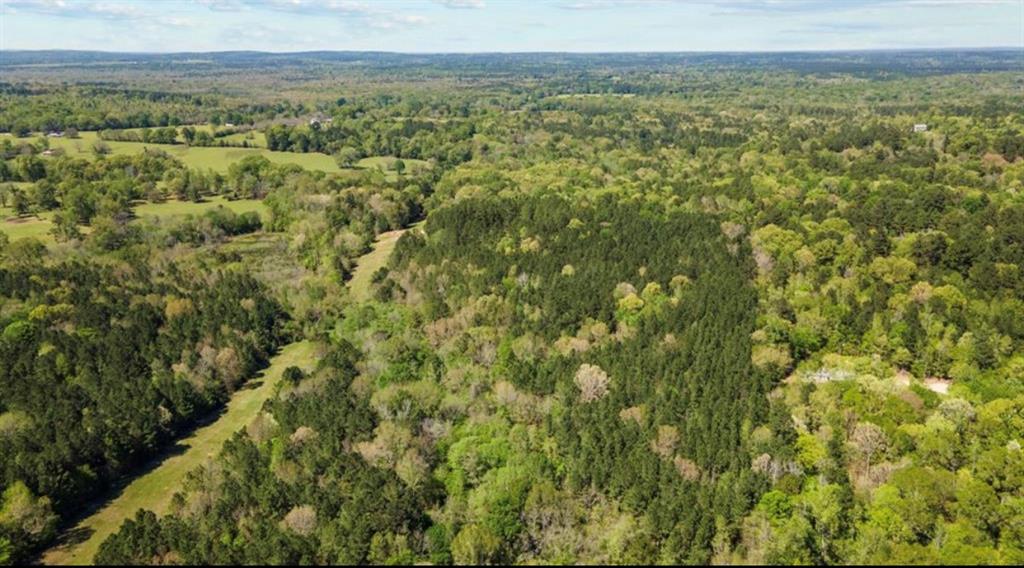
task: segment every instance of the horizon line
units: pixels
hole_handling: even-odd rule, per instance
[[[1020,51],[1024,55],[1024,46],[997,46],[893,47],[816,49],[708,50],[647,50],[573,51],[569,50],[509,51],[425,51],[421,52],[409,51],[346,49],[318,49],[287,51],[249,50],[139,51],[128,51],[52,48],[40,49],[6,48],[0,46],[0,52],[37,53],[87,53],[117,55],[168,55],[211,54],[237,54],[242,53],[276,55],[296,55],[320,53],[373,54],[402,55],[504,55],[561,54],[579,55],[628,54],[642,55],[655,54],[780,54],[846,53],[956,51]]]

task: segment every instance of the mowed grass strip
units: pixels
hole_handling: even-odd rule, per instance
[[[178,442],[177,446],[186,450],[165,459],[155,468],[132,481],[111,501],[67,532],[68,535],[88,534],[84,540],[69,538],[48,551],[42,556],[42,563],[50,565],[85,565],[91,563],[103,541],[119,529],[125,520],[132,518],[138,509],[148,509],[159,515],[166,514],[173,496],[180,488],[188,473],[218,453],[224,442],[254,419],[267,399],[272,395],[284,369],[293,365],[308,369],[312,368],[315,355],[315,344],[307,340],[288,345],[275,357],[261,379],[253,379],[241,390],[235,393],[224,412],[216,422],[198,429],[189,437]],[[361,257],[349,286],[361,299],[368,299],[372,274],[386,263],[404,230],[396,230],[379,235],[371,252]],[[418,230],[419,223],[406,230]],[[259,242],[247,244],[258,246]]]
[[[167,514],[173,496],[181,487],[187,474],[219,453],[223,444],[235,433],[248,425],[257,416],[266,400],[272,396],[284,370],[290,366],[297,366],[311,371],[315,355],[315,346],[312,342],[302,341],[287,345],[274,357],[262,376],[253,379],[233,395],[222,415],[213,423],[198,429],[190,436],[176,444],[185,451],[166,458],[153,469],[128,484],[119,495],[91,516],[83,520],[71,530],[68,534],[89,534],[84,541],[61,543],[43,555],[42,563],[52,565],[82,565],[91,563],[103,541],[119,529],[124,521],[133,517],[140,508],[150,510],[159,515]]]
[[[367,301],[371,299],[371,287],[373,274],[385,266],[399,239],[407,230],[418,228],[418,224],[407,229],[397,230],[383,233],[378,236],[370,252],[360,257],[348,285],[354,299],[358,301]]]

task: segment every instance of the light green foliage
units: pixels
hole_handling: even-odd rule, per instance
[[[0,562],[23,561],[53,535],[30,528],[50,525],[50,507],[66,521],[81,502],[183,436],[197,409],[214,410],[227,399],[247,401],[244,421],[231,405],[223,418],[193,433],[196,445],[136,479],[82,526],[97,529],[81,548],[51,552],[46,561],[75,560],[99,550],[98,562],[156,564],[620,563],[709,564],[1016,563],[1024,562],[1024,239],[1024,122],[1017,60],[1001,51],[964,54],[632,55],[433,56],[296,54],[240,54],[189,65],[165,65],[142,54],[133,66],[9,66],[12,88],[0,91],[0,128],[19,135],[0,137],[0,197],[7,240],[0,244],[0,441],[18,449],[0,456],[5,505],[0,520]],[[316,340],[286,362],[305,370],[278,384],[276,359],[260,385],[242,383],[272,352],[251,347],[304,337]],[[204,289],[222,273],[253,274],[237,296],[203,304],[177,287],[184,280]],[[39,137],[33,131],[75,127],[78,136]],[[35,439],[59,427],[68,434],[42,448]],[[260,310],[263,295],[278,299],[281,310]],[[102,265],[104,279],[81,269]]]

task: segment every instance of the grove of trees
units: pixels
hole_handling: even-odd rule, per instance
[[[153,87],[114,95],[85,85],[89,70],[68,71],[69,85],[4,86],[0,128],[76,125],[120,144],[197,143],[201,123],[251,125],[274,151],[331,154],[344,171],[328,174],[249,155],[220,173],[192,169],[159,150],[78,158],[48,154],[46,139],[0,141],[0,198],[13,223],[35,214],[53,215],[57,243],[0,236],[0,561],[22,563],[47,546],[77,507],[160,451],[244,384],[283,342],[303,336],[319,345],[315,363],[290,370],[257,418],[177,487],[169,514],[140,511],[103,544],[95,562],[107,564],[569,563],[774,564],[1020,564],[1024,558],[1022,455],[1024,420],[1024,96],[1012,53],[995,52],[901,54],[408,56],[334,54],[224,55],[209,72],[169,70],[160,56],[140,65]],[[263,216],[218,209],[186,218],[142,222],[131,214],[139,200],[199,201],[214,196],[262,200]],[[380,234],[405,231],[362,295],[346,287]],[[100,117],[108,98],[143,118]],[[124,69],[115,77],[134,86],[141,76]],[[39,81],[45,72],[21,70],[14,77]]]

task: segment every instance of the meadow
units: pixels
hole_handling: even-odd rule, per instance
[[[224,207],[238,214],[255,211],[264,216],[266,209],[261,200],[229,200],[221,196],[215,196],[200,202],[188,202],[173,200],[161,203],[143,202],[133,208],[137,220],[151,218],[166,219],[200,214],[219,207]],[[12,240],[33,237],[48,245],[56,243],[51,231],[53,227],[53,211],[43,212],[18,218],[10,207],[0,208],[0,229]],[[84,234],[88,232],[89,227],[80,227]]]
[[[110,155],[134,155],[149,149],[160,149],[177,158],[190,168],[226,173],[232,164],[252,155],[261,155],[277,164],[294,164],[308,170],[332,173],[344,171],[332,157],[324,154],[271,151],[267,149],[265,135],[259,131],[244,132],[225,136],[224,140],[240,143],[250,135],[249,143],[259,147],[248,148],[236,147],[210,147],[101,140],[96,131],[86,131],[73,138],[52,136],[46,138],[50,149],[68,156],[97,160],[93,145],[100,141],[110,149]],[[171,217],[202,213],[217,206],[224,206],[237,213],[265,210],[257,200],[242,200],[228,201],[220,196],[200,202],[169,201],[164,203],[144,203],[133,208],[137,217]],[[0,208],[0,228],[13,240],[28,237],[38,238],[48,245],[55,241],[51,235],[53,212],[42,212],[36,215],[16,217],[10,207]],[[398,176],[395,167],[398,158],[387,156],[362,158],[351,170],[380,170],[388,181],[394,181]],[[429,167],[429,163],[423,160],[405,159],[406,173],[411,174]],[[33,142],[39,139],[38,135],[16,139],[21,142]],[[198,125],[197,130],[213,131],[212,125]],[[14,185],[28,187],[28,183],[15,181]]]
[[[399,159],[391,156],[375,156],[361,159],[356,164],[356,168],[363,169],[378,169],[387,173],[394,173],[396,165]],[[429,163],[423,160],[407,158],[403,158],[402,161],[405,165],[407,173],[412,173],[429,167]]]
[[[981,51],[776,54],[525,54],[521,55],[257,54],[180,54],[116,65],[74,64],[113,57],[108,54],[11,53],[0,90],[0,131],[34,132],[32,147],[6,144],[1,196],[21,214],[10,226],[60,244],[40,248],[26,238],[0,250],[0,565],[92,561],[100,565],[425,565],[556,564],[783,565],[1024,565],[1024,240],[1024,102],[1018,53]],[[205,146],[211,125],[145,135],[170,145],[107,141],[112,156],[93,156],[98,133],[72,140],[37,137],[55,127],[136,137],[100,129],[224,122],[267,126],[239,136],[250,148]],[[10,61],[36,57],[23,88]],[[253,215],[213,214],[217,206],[266,212],[263,224]],[[270,386],[283,366],[310,363],[311,373],[285,371],[277,389]],[[310,128],[311,113],[333,117],[332,127]],[[72,155],[34,158],[47,144]],[[182,159],[140,152],[154,146]]]
[[[177,158],[189,167],[226,173],[231,164],[251,155],[262,155],[274,163],[283,164],[288,163],[298,165],[306,169],[337,173],[340,169],[332,157],[324,154],[308,153],[275,152],[261,148],[221,147],[207,147],[189,146],[182,144],[155,144],[135,142],[103,141],[114,155],[140,153],[146,149],[160,149]],[[51,149],[61,149],[67,156],[95,159],[93,144],[100,140],[97,132],[81,132],[78,138],[48,137]],[[34,138],[23,138],[18,141],[31,142]]]
[[[0,228],[11,241],[30,237],[38,239],[48,245],[54,242],[53,236],[49,233],[52,227],[53,212],[45,212],[35,215],[20,217],[16,217],[10,207],[0,208]]]
[[[162,203],[142,203],[134,208],[135,217],[142,219],[148,217],[159,218],[178,217],[188,215],[197,215],[218,207],[224,207],[238,214],[254,211],[264,214],[267,210],[261,201],[252,199],[229,200],[221,196],[216,196],[200,202],[170,201]]]
[[[222,137],[225,141],[236,144],[246,142],[255,147],[219,146],[191,146],[184,144],[160,144],[107,140],[102,140],[96,131],[80,132],[76,138],[48,136],[50,150],[62,151],[67,156],[95,159],[94,144],[100,140],[109,147],[111,155],[127,155],[136,154],[148,149],[160,149],[179,159],[188,167],[226,173],[231,164],[251,155],[261,155],[278,164],[294,164],[309,170],[323,171],[329,173],[344,171],[332,156],[313,152],[306,153],[274,151],[266,149],[266,139],[264,133],[256,131],[238,133]],[[352,169],[375,169],[383,171],[390,179],[396,176],[395,165],[399,158],[391,156],[373,156],[360,159]],[[407,174],[429,167],[428,161],[404,158]],[[39,135],[15,139],[30,143],[39,139]],[[209,125],[198,125],[197,130],[212,131],[213,127]]]

